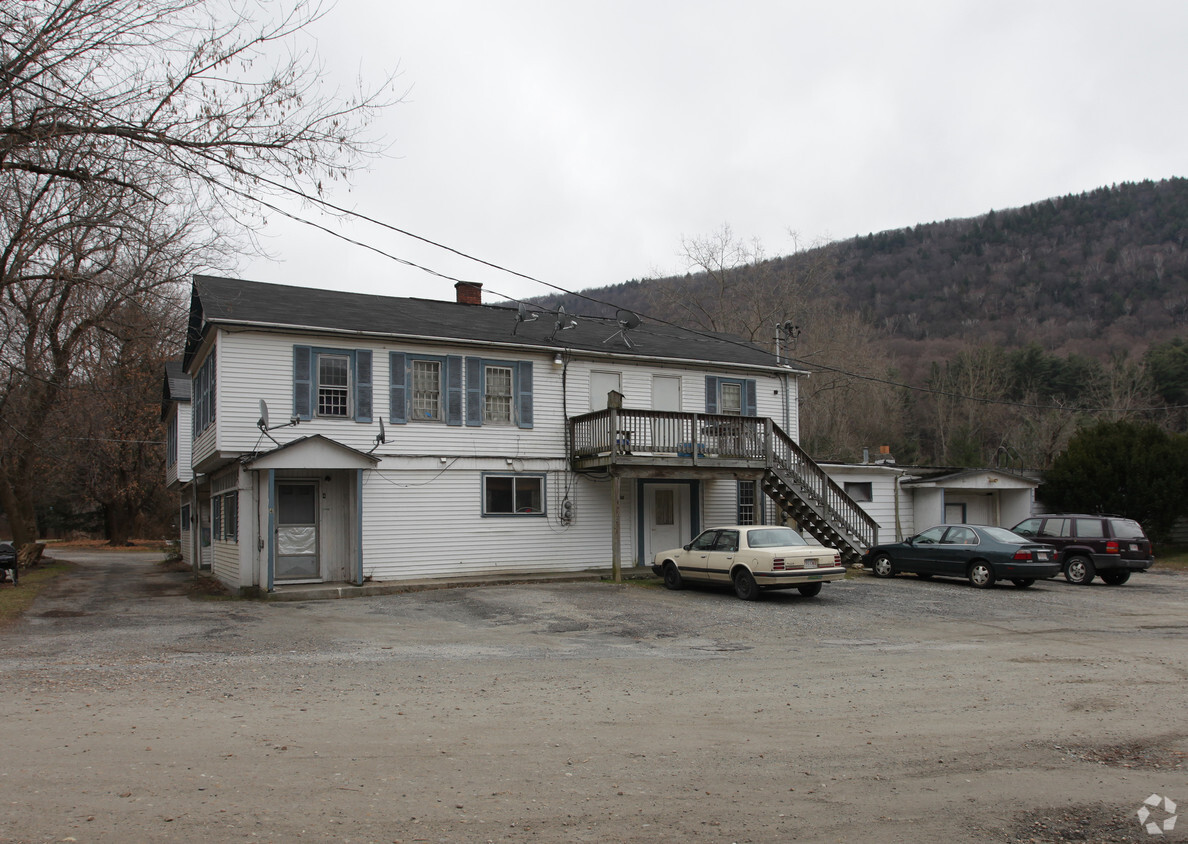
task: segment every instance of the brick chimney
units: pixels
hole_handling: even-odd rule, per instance
[[[481,292],[482,284],[476,282],[458,281],[455,285],[457,303],[461,304],[476,305],[481,305]]]

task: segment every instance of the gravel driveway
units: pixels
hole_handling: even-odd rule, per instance
[[[71,554],[83,564],[0,637],[0,842],[92,841],[595,842],[1011,842],[1188,840],[1188,823],[1157,838],[1144,831],[1135,813],[1152,794],[1187,805],[1188,576],[1152,571],[1121,587],[1044,582],[1030,589],[975,590],[960,581],[858,578],[828,585],[817,599],[781,592],[749,605],[724,592],[586,583],[462,588],[351,600],[299,603],[191,600],[184,575],[164,571],[150,554]],[[1149,820],[1169,818],[1162,802]]]

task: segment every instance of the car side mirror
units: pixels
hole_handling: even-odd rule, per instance
[[[691,550],[692,545],[691,544],[686,544],[682,546],[683,550],[687,551]]]

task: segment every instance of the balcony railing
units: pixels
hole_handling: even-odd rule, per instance
[[[578,469],[609,468],[616,465],[651,466],[700,466],[708,469],[743,467],[781,476],[781,482],[792,487],[794,494],[820,512],[841,536],[856,547],[868,548],[877,543],[878,524],[784,431],[769,418],[758,417],[609,408],[569,419],[571,458]]]
[[[572,458],[606,457],[612,463],[618,457],[686,458],[694,464],[705,458],[754,461],[764,461],[769,450],[770,419],[756,417],[610,408],[571,418],[569,422]]]

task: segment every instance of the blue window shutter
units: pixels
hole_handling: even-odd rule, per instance
[[[407,375],[406,368],[406,354],[392,351],[389,356],[390,384],[390,396],[389,421],[394,424],[402,424],[407,422],[406,386]]]
[[[718,378],[714,376],[706,376],[706,413],[715,414],[718,412]]]
[[[466,357],[466,426],[482,426],[483,386],[482,382],[483,362],[481,358],[475,357]]]
[[[293,415],[302,420],[308,420],[312,418],[312,351],[310,346],[294,346],[293,395]]]
[[[371,423],[372,419],[373,389],[372,380],[372,350],[358,350],[354,352],[355,366],[355,422]]]
[[[753,416],[757,415],[757,384],[755,379],[747,379],[744,383],[744,400],[743,415],[748,416]]]
[[[533,409],[534,401],[533,378],[533,365],[531,361],[520,361],[518,365],[518,373],[516,389],[517,395],[517,423],[520,428],[533,428]]]
[[[448,425],[459,426],[463,424],[463,360],[462,356],[451,355],[446,357],[446,420]]]

